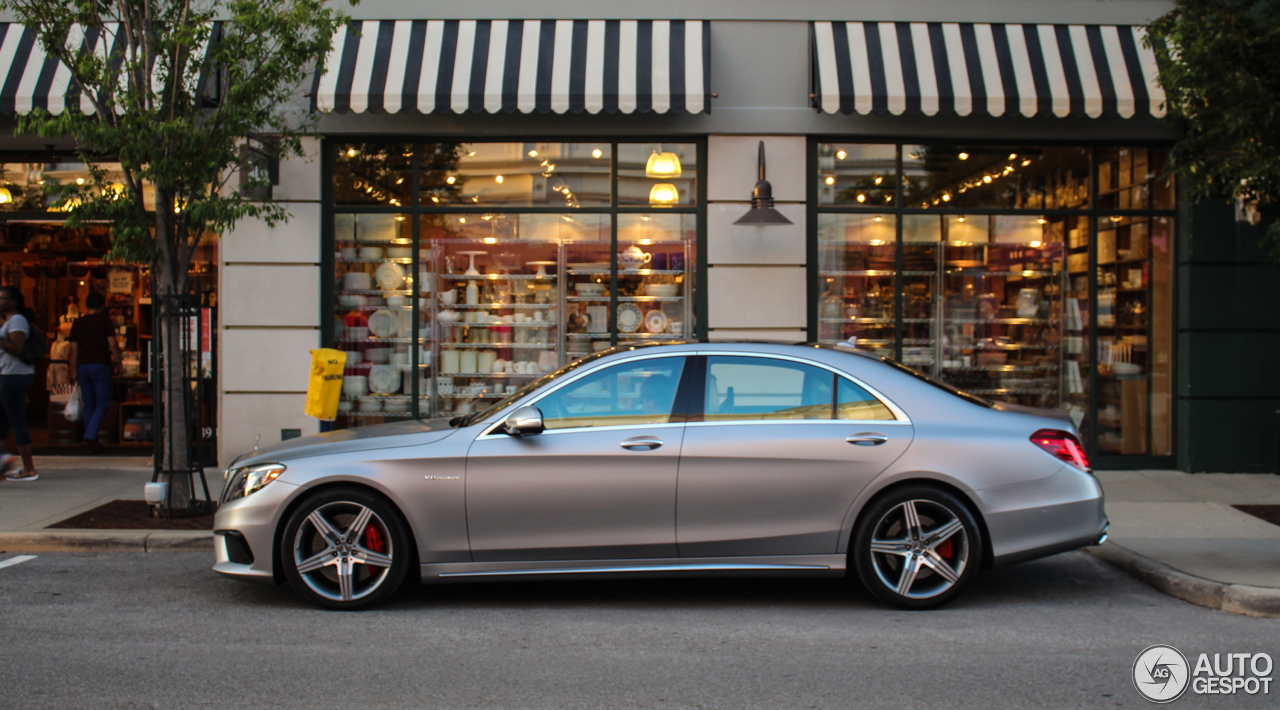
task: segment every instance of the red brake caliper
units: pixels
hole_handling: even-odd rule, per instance
[[[380,553],[385,552],[385,543],[379,531],[370,523],[365,532],[365,544],[366,548],[373,552]]]
[[[937,547],[937,554],[944,559],[950,560],[954,552],[952,539],[948,539]]]

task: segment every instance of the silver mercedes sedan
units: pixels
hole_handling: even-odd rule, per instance
[[[1100,543],[1108,527],[1100,485],[1091,473],[1072,422],[1062,413],[986,402],[882,358],[849,348],[750,343],[679,343],[615,348],[580,359],[469,417],[379,425],[291,440],[241,458],[229,468],[215,524],[216,572],[241,579],[284,582],[322,608],[357,609],[382,602],[414,571],[426,583],[500,579],[699,575],[844,575],[851,570],[873,595],[895,606],[927,609],[953,600],[981,568],[1022,561]]]

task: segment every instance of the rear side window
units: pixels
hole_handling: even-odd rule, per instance
[[[837,391],[836,414],[838,419],[847,420],[893,420],[895,417],[887,407],[863,388],[848,379],[837,376]]]
[[[822,368],[785,360],[744,356],[709,356],[707,360],[707,372],[704,405],[704,421],[874,419],[894,419],[892,412],[863,388]]]

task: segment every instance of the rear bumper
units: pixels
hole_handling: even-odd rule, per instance
[[[990,539],[993,564],[998,567],[1098,544],[1103,538],[1109,526],[1102,489],[1096,478],[1085,472],[1066,466],[1048,479],[983,490],[974,492],[982,508]]]

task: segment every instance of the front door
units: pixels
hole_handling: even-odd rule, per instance
[[[702,421],[695,410],[687,427],[681,461],[677,513],[677,538],[682,557],[827,554],[836,552],[844,518],[858,493],[906,450],[914,434],[909,423],[897,420],[891,410],[854,381],[815,365],[782,358],[707,355]]]
[[[473,561],[568,560],[597,560],[676,557],[675,524],[676,476],[684,430],[683,415],[675,413],[676,396],[686,361],[682,356],[640,358],[604,367],[573,380],[533,403],[542,411],[546,432],[518,438],[495,432],[478,438],[469,449],[466,474],[466,507]]]

